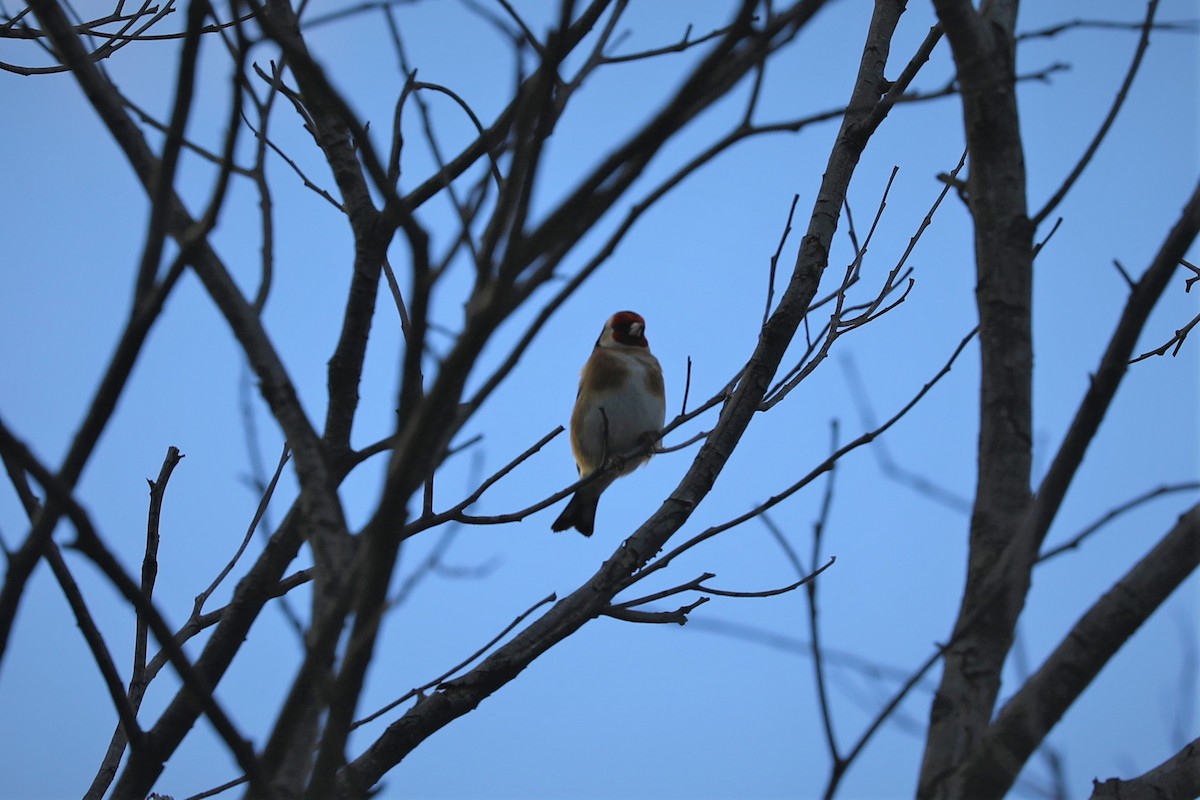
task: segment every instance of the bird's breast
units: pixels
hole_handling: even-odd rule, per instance
[[[586,473],[599,466],[604,457],[627,452],[638,445],[646,433],[661,430],[665,416],[661,371],[655,358],[647,352],[609,354],[601,351],[596,353],[585,370],[573,425],[573,438],[581,468]]]

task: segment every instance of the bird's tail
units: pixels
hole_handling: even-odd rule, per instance
[[[594,526],[599,494],[581,491],[577,491],[559,516],[552,524],[552,531],[559,532],[573,527],[585,536],[591,536],[594,530]]]

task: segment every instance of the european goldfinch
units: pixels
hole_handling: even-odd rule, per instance
[[[608,320],[588,360],[584,366],[570,424],[570,441],[580,477],[584,478],[603,467],[608,459],[621,455],[650,440],[663,426],[665,418],[665,398],[662,372],[658,361],[650,352],[644,333],[646,321],[633,311],[619,311]],[[618,465],[606,475],[578,489],[562,513],[551,525],[555,533],[573,527],[586,536],[592,535],[599,496],[616,478],[630,473],[649,459],[648,455]]]

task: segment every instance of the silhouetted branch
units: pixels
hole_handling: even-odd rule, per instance
[[[978,331],[972,330],[958,345],[942,369],[919,390],[914,397],[890,418],[878,427],[861,435],[852,441],[841,447],[802,478],[749,511],[722,524],[708,528],[660,556],[635,575],[625,585],[629,585],[649,574],[665,567],[675,558],[695,546],[730,528],[734,527],[756,517],[781,502],[809,484],[822,474],[832,469],[838,460],[846,454],[875,440],[905,415],[948,373],[958,356]]]
[[[792,278],[761,334],[732,397],[724,404],[717,426],[701,448],[687,474],[663,506],[606,561],[597,574],[491,654],[474,669],[421,700],[339,773],[337,790],[344,795],[359,795],[429,735],[477,706],[480,701],[517,676],[532,661],[595,617],[680,527],[702,497],[706,495],[754,415],[816,289],[837,220],[819,212],[812,215]],[[706,86],[723,86],[738,62],[746,70],[782,38],[790,38],[822,5],[804,2],[777,13],[770,22],[772,40],[756,35],[748,62],[729,58],[729,52],[714,47],[712,60],[701,63],[701,74],[683,84],[685,94]],[[857,128],[861,117],[848,113],[843,132],[836,138],[816,206],[840,209],[855,165],[873,129]],[[879,94],[882,69],[900,9],[888,5],[876,8],[864,49],[863,66],[852,95],[851,107]],[[605,203],[625,182],[625,169],[639,171],[644,163],[620,146],[597,173],[597,184],[587,180],[580,188],[594,203]],[[592,213],[575,220],[560,215],[574,210],[570,197],[556,214],[551,214],[530,237],[527,245],[540,252],[539,238],[566,225],[588,227]],[[657,119],[673,126],[690,119],[670,102]],[[744,3],[739,13],[744,19],[756,4]]]
[[[953,773],[990,719],[1018,615],[1029,582],[1024,574],[1005,575],[1001,598],[985,615],[973,615],[990,571],[1029,506],[1032,462],[1032,419],[1033,346],[1032,325],[1033,226],[1028,223],[1025,159],[1017,108],[1014,31],[1017,13],[1016,0],[994,0],[979,7],[965,0],[934,0],[934,7],[951,49],[961,94],[962,124],[971,163],[966,186],[972,220],[976,275],[975,306],[979,321],[980,371],[976,491],[970,519],[967,577],[952,644],[947,649],[937,696],[938,712],[931,716],[917,788],[918,798],[962,796]]]
[[[495,524],[492,517],[466,515],[462,512],[479,500],[486,491],[565,430],[559,425],[491,476],[478,485],[476,489],[466,498],[444,512],[433,514],[424,514],[408,526],[405,533],[406,538],[426,529],[439,525],[449,520],[470,524]]]
[[[1038,489],[1033,503],[1009,549],[1022,548],[1021,558],[1033,559],[1092,440],[1128,369],[1129,357],[1151,312],[1164,291],[1176,265],[1200,232],[1200,183],[1198,183],[1175,225],[1171,228],[1151,263],[1134,286],[1104,354],[1065,436]]]
[[[201,632],[219,623],[231,611],[239,610],[232,603],[191,617],[179,628],[173,638],[176,645],[181,646]],[[277,583],[268,587],[263,594],[263,602],[283,597],[292,590],[308,583],[312,580],[313,568],[305,568],[282,579]],[[147,679],[151,680],[170,662],[167,650],[160,650],[149,662],[146,669]]]
[[[610,64],[623,63],[656,57],[667,54],[683,52],[696,46],[723,36],[730,32],[731,26],[717,29],[692,39],[692,25],[688,24],[682,37],[677,43],[630,54],[605,56],[602,62]]]
[[[87,515],[56,476],[51,473],[0,422],[0,447],[39,483],[48,495],[47,508],[52,503],[61,509],[76,531],[76,539],[72,546],[88,557],[147,622],[148,626],[168,654],[170,661],[184,684],[184,692],[205,714],[252,781],[259,782],[257,760],[250,742],[243,739],[228,717],[216,702],[211,689],[175,642],[164,620],[150,600],[144,596],[136,582],[126,574],[116,559],[104,544]],[[124,693],[119,684],[112,686],[115,669],[110,670],[110,692],[115,692],[114,699],[120,698],[117,709],[128,708]],[[137,725],[131,721],[130,735],[132,741],[136,736]],[[134,754],[145,756],[142,748],[135,748]]]
[[[1084,19],[1079,18],[1044,28],[1019,34],[1016,37],[1018,41],[1025,41],[1037,38],[1053,38],[1065,32],[1082,29],[1117,30],[1137,31],[1145,29],[1145,22],[1122,22],[1110,20]],[[1181,21],[1177,22],[1159,22],[1152,25],[1152,30],[1171,31],[1193,33],[1200,29],[1195,21]]]
[[[153,4],[153,0],[144,0],[139,10],[131,14],[121,13],[125,2],[118,2],[116,9],[113,13],[72,26],[75,34],[104,39],[104,43],[86,55],[89,61],[98,62],[109,57],[121,48],[134,41],[184,38],[188,34],[182,33],[151,35],[145,33],[176,10],[173,0],[169,0],[161,6]],[[54,56],[58,56],[54,49],[46,47],[41,40],[54,38],[52,32],[29,27],[23,20],[27,9],[8,21],[0,38],[13,38],[35,40]],[[55,74],[72,70],[72,65],[64,60],[49,66],[21,66],[0,62],[0,70],[26,76]],[[213,24],[200,29],[200,33],[215,32],[225,26],[218,24]],[[120,28],[115,32],[106,32],[102,28],[120,22]],[[224,25],[237,25],[241,20],[234,20]],[[134,33],[128,33],[139,23]]]
[[[1152,770],[1138,777],[1124,780],[1112,778],[1103,782],[1095,781],[1090,800],[1158,800],[1162,798],[1182,798],[1200,796],[1200,738],[1193,740],[1178,753]]]
[[[279,479],[290,457],[289,450],[285,443],[274,473],[263,492],[262,496],[245,534],[241,542],[232,557],[206,589],[195,598],[192,614],[193,617],[200,617],[205,603],[229,574],[240,559],[253,536],[272,498]]]
[[[1085,540],[1107,524],[1123,514],[1136,508],[1153,499],[1176,492],[1200,490],[1200,482],[1188,482],[1179,484],[1160,486],[1115,507],[1063,543],[1045,551],[1038,556],[1037,562],[1040,563],[1055,557],[1069,550],[1077,549]]]
[[[157,481],[150,481],[150,506],[148,514],[147,534],[141,574],[141,591],[146,598],[152,598],[158,567],[158,550],[160,538],[160,525],[162,505],[167,483],[175,467],[184,456],[172,445],[168,450]],[[145,618],[139,614],[136,626],[135,643],[130,693],[135,699],[136,708],[145,689],[145,676],[148,624]]]
[[[794,194],[789,210],[786,222],[777,247],[769,262],[768,287],[762,322],[764,326],[769,318],[774,296],[777,264],[787,239],[792,229],[792,222],[797,203],[799,199],[799,195]]]
[[[709,598],[703,597],[696,602],[671,612],[648,612],[636,610],[637,607],[685,592],[694,592],[732,598],[760,598],[781,595],[812,583],[816,577],[835,563],[836,557],[831,557],[827,563],[793,583],[779,588],[764,590],[737,591],[704,586],[705,582],[715,577],[714,573],[707,572],[688,582],[639,598],[610,604],[602,613],[622,620],[643,623],[668,623],[685,624],[689,612]]]
[[[98,800],[103,797],[115,776],[128,744],[132,743],[135,748],[141,746],[140,737],[145,735],[135,721],[149,683],[146,660],[147,656],[148,622],[143,614],[138,613],[137,617],[132,674],[128,686],[127,701],[133,720],[126,720],[124,715],[114,731],[93,781],[84,796],[85,800]],[[168,450],[157,481],[150,481],[150,507],[148,515],[147,538],[141,578],[141,592],[147,599],[152,598],[157,568],[157,556],[162,502],[169,477],[183,455],[172,445]]]
[[[1177,524],[1102,597],[1088,609],[1034,675],[1006,703],[964,765],[962,783],[969,798],[1002,797],[1027,760],[1055,724],[1111,658],[1163,602],[1200,564],[1200,506],[1195,506],[1179,518]]]
[[[553,593],[536,603],[519,615],[497,635],[468,657],[436,678],[417,688],[411,690],[403,696],[353,723],[352,730],[364,725],[411,699],[415,698],[422,699],[427,692],[443,683],[475,661],[493,647],[539,608],[556,600],[557,596]]]
[[[911,272],[901,272],[920,238],[931,223],[934,214],[949,191],[949,184],[944,185],[895,266],[888,274],[874,299],[863,306],[844,307],[846,290],[857,281],[862,257],[865,253],[871,238],[886,205],[886,198],[896,174],[894,169],[883,194],[868,236],[847,269],[840,288],[831,296],[835,303],[835,309],[819,337],[822,343],[817,347],[811,345],[799,363],[777,383],[763,403],[763,410],[768,410],[779,402],[810,374],[826,357],[834,342],[844,333],[862,326],[894,308],[904,300],[913,285],[911,277],[899,298],[881,309],[882,302],[897,289],[899,281],[904,280]],[[966,155],[965,151],[951,176],[956,176],[965,164]],[[856,317],[847,319],[843,315],[849,311],[862,311]],[[810,305],[810,311],[819,305]]]
[[[602,613],[606,616],[623,621],[644,624],[677,624],[682,626],[689,621],[689,614],[698,607],[708,602],[710,598],[706,596],[700,596],[694,601],[671,611],[649,611],[633,609],[623,604],[611,606]]]
[[[1109,111],[1096,134],[1075,166],[1068,174],[1059,188],[1032,218],[1032,224],[1037,227],[1060,204],[1094,156],[1123,105],[1149,43],[1149,34],[1153,27],[1158,0],[1149,0],[1145,19],[1141,27],[1141,35],[1132,62],[1116,95]]]
[[[832,772],[844,771],[845,765],[840,753],[835,733],[825,674],[825,664],[820,633],[820,617],[817,592],[819,587],[814,583],[809,583],[807,591],[809,618],[810,641],[819,702],[828,751],[832,762]],[[827,528],[837,473],[836,462],[828,472],[819,515],[813,526],[812,544],[810,562],[815,564],[823,552],[824,534]],[[838,448],[838,426],[836,420],[831,423],[830,450],[835,453]],[[783,544],[785,540],[781,535],[776,538]]]
[[[1200,313],[1182,328],[1176,330],[1174,336],[1161,346],[1130,360],[1130,365],[1153,356],[1163,356],[1170,348],[1172,357],[1177,356],[1190,332],[1200,321]],[[1179,263],[1193,271],[1193,277],[1187,279],[1185,291],[1190,291],[1192,284],[1200,278],[1200,268],[1181,258]]]

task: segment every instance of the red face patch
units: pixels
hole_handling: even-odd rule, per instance
[[[621,345],[647,347],[648,345],[644,335],[645,327],[645,320],[638,314],[631,311],[623,311],[615,313],[610,321],[613,332],[613,339]]]

